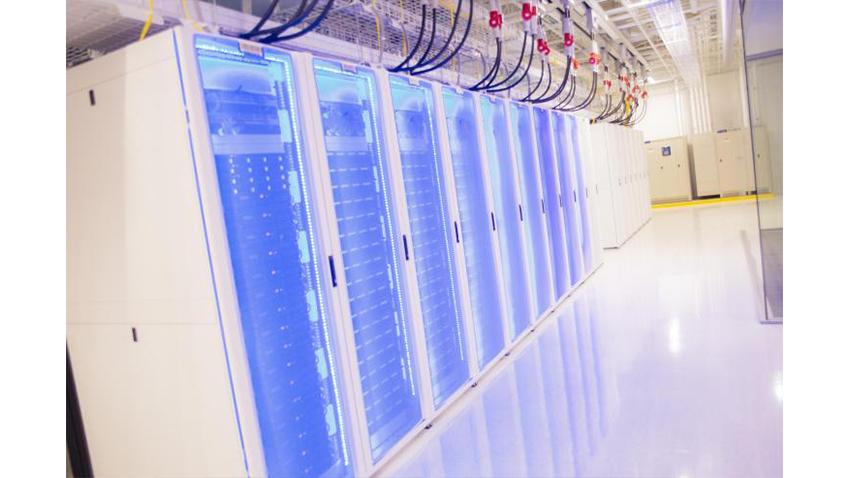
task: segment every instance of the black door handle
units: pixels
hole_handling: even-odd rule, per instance
[[[402,237],[405,259],[407,261],[409,261],[409,254],[408,243],[406,235],[403,234]]]
[[[337,287],[338,283],[337,282],[337,278],[335,266],[334,258],[331,254],[331,256],[328,256],[329,263],[329,267],[331,276],[332,287]]]

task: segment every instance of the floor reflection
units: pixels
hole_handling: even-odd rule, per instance
[[[459,403],[456,412],[448,414],[382,473],[387,476],[521,477],[568,476],[624,477],[631,476],[781,476],[782,439],[782,328],[758,324],[760,298],[751,286],[739,233],[752,232],[754,211],[740,206],[721,206],[658,214],[624,249],[606,254],[606,264],[499,366]]]

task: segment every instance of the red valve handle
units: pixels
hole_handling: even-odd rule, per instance
[[[599,61],[599,55],[598,55],[594,52],[592,52],[589,57],[588,63],[591,65],[596,65]]]
[[[522,3],[522,16],[523,20],[527,21],[534,17],[536,13],[536,7],[534,7],[529,3]]]
[[[564,45],[565,47],[569,47],[573,45],[575,40],[574,41],[574,36],[570,33],[564,33]]]
[[[489,24],[491,28],[501,28],[503,20],[502,19],[502,15],[496,10],[491,10],[489,17]]]

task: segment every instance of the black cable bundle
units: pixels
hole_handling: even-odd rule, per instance
[[[521,54],[518,62],[515,68],[510,75],[487,89],[487,92],[494,93],[512,89],[514,87],[522,81],[527,75],[534,56],[534,51],[535,35],[532,35],[530,53],[528,57],[528,61],[521,76],[512,83],[506,86],[501,86],[510,80],[517,71],[522,62],[524,54],[524,48]],[[528,34],[524,33],[523,48],[526,44]]]
[[[565,105],[570,103],[574,97],[576,90],[576,80],[573,74],[570,81],[570,88],[567,93],[566,97],[553,107],[553,109],[559,110]]]
[[[447,50],[455,34],[461,11],[463,4],[463,0],[458,0],[457,12],[454,19],[450,33],[445,43],[436,55],[429,59],[413,67],[410,72],[414,75],[418,75],[430,72],[440,68],[447,64],[453,58],[457,55],[467,40],[471,27],[474,14],[474,0],[468,0],[469,5],[467,21],[463,35],[458,43],[452,51],[440,61],[428,68],[416,70],[432,63],[442,56]]]
[[[533,89],[529,88],[529,92],[520,100],[524,102],[529,100],[529,99],[540,87],[542,83],[545,76],[545,72],[544,68],[547,64],[545,58],[541,58],[541,66],[540,71],[541,73],[538,81]],[[549,85],[551,85],[551,67],[549,67],[549,76],[550,78]]]
[[[558,97],[563,91],[569,81],[572,61],[572,57],[567,56],[567,63],[564,75],[561,82],[555,91],[551,95],[540,98],[532,99],[530,101],[535,104],[545,103]]]
[[[499,67],[501,65],[502,43],[500,38],[496,38],[496,55],[495,60],[492,66],[485,76],[473,85],[467,88],[473,91],[476,91],[490,86],[497,76]]]

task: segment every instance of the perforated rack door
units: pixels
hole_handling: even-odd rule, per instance
[[[567,244],[565,228],[565,199],[560,190],[558,165],[555,160],[555,154],[552,133],[552,123],[548,109],[534,107],[533,112],[535,125],[534,130],[537,140],[537,144],[543,193],[550,210],[546,217],[548,224],[549,243],[552,260],[553,279],[557,298],[563,297],[570,288],[569,262],[567,256]]]
[[[546,220],[548,215],[558,214],[557,203],[547,201],[543,194],[539,178],[536,144],[537,140],[533,127],[530,108],[525,105],[510,103],[511,131],[515,153],[516,164],[519,175],[523,202],[526,206],[523,212],[523,219],[526,242],[526,254],[529,260],[529,278],[532,282],[534,317],[538,319],[553,303],[554,299],[553,282],[550,269],[551,261],[549,239]]]
[[[317,235],[301,137],[297,128],[299,117],[290,56],[267,50],[255,55],[241,52],[236,41],[197,36],[195,44],[221,200],[245,346],[268,475],[273,476],[348,476],[352,473],[342,416],[336,358],[328,331],[330,320],[322,282],[317,271]]]
[[[482,158],[478,138],[478,126],[473,94],[469,92],[459,93],[448,88],[443,88],[443,98],[446,124],[452,159],[452,166],[460,220],[460,233],[463,243],[470,299],[472,306],[479,362],[481,370],[494,359],[505,346],[503,307],[499,279],[495,262],[495,235],[491,227],[491,212],[488,205],[486,180],[482,166]]]
[[[387,158],[381,134],[378,99],[374,72],[365,68],[343,68],[340,63],[315,59],[314,72],[318,94],[322,129],[341,249],[348,303],[352,323],[372,459],[377,462],[423,418],[417,389],[415,364],[407,313],[407,302],[401,281],[400,272],[403,249],[397,230],[395,210],[388,172]]]
[[[399,147],[402,172],[414,253],[416,274],[422,314],[435,408],[437,408],[470,378],[469,364],[465,355],[462,309],[453,246],[455,235],[449,215],[442,164],[434,121],[434,95],[430,84],[426,82],[412,84],[407,78],[391,75],[389,82]]]
[[[515,338],[531,325],[533,313],[531,307],[520,216],[520,210],[527,206],[520,204],[509,136],[509,124],[504,100],[481,96],[480,104],[488,161],[490,177],[494,199],[497,229],[499,233],[500,253],[509,314],[510,337]]]
[[[555,139],[555,148],[562,194],[565,204],[564,210],[567,229],[567,242],[571,284],[575,285],[579,283],[585,275],[583,262],[581,221],[578,200],[578,193],[574,169],[572,165],[574,161],[574,154],[571,133],[567,122],[568,118],[565,113],[553,112],[554,119],[553,124],[553,132]]]
[[[590,273],[593,267],[593,255],[590,226],[589,222],[588,192],[586,188],[586,179],[584,173],[583,158],[581,152],[577,119],[568,115],[568,124],[572,141],[574,162],[573,160],[574,173],[576,180],[576,188],[578,192],[579,214],[581,222],[581,228],[582,240],[581,245],[584,269],[585,273]],[[633,217],[637,217],[636,213]]]

